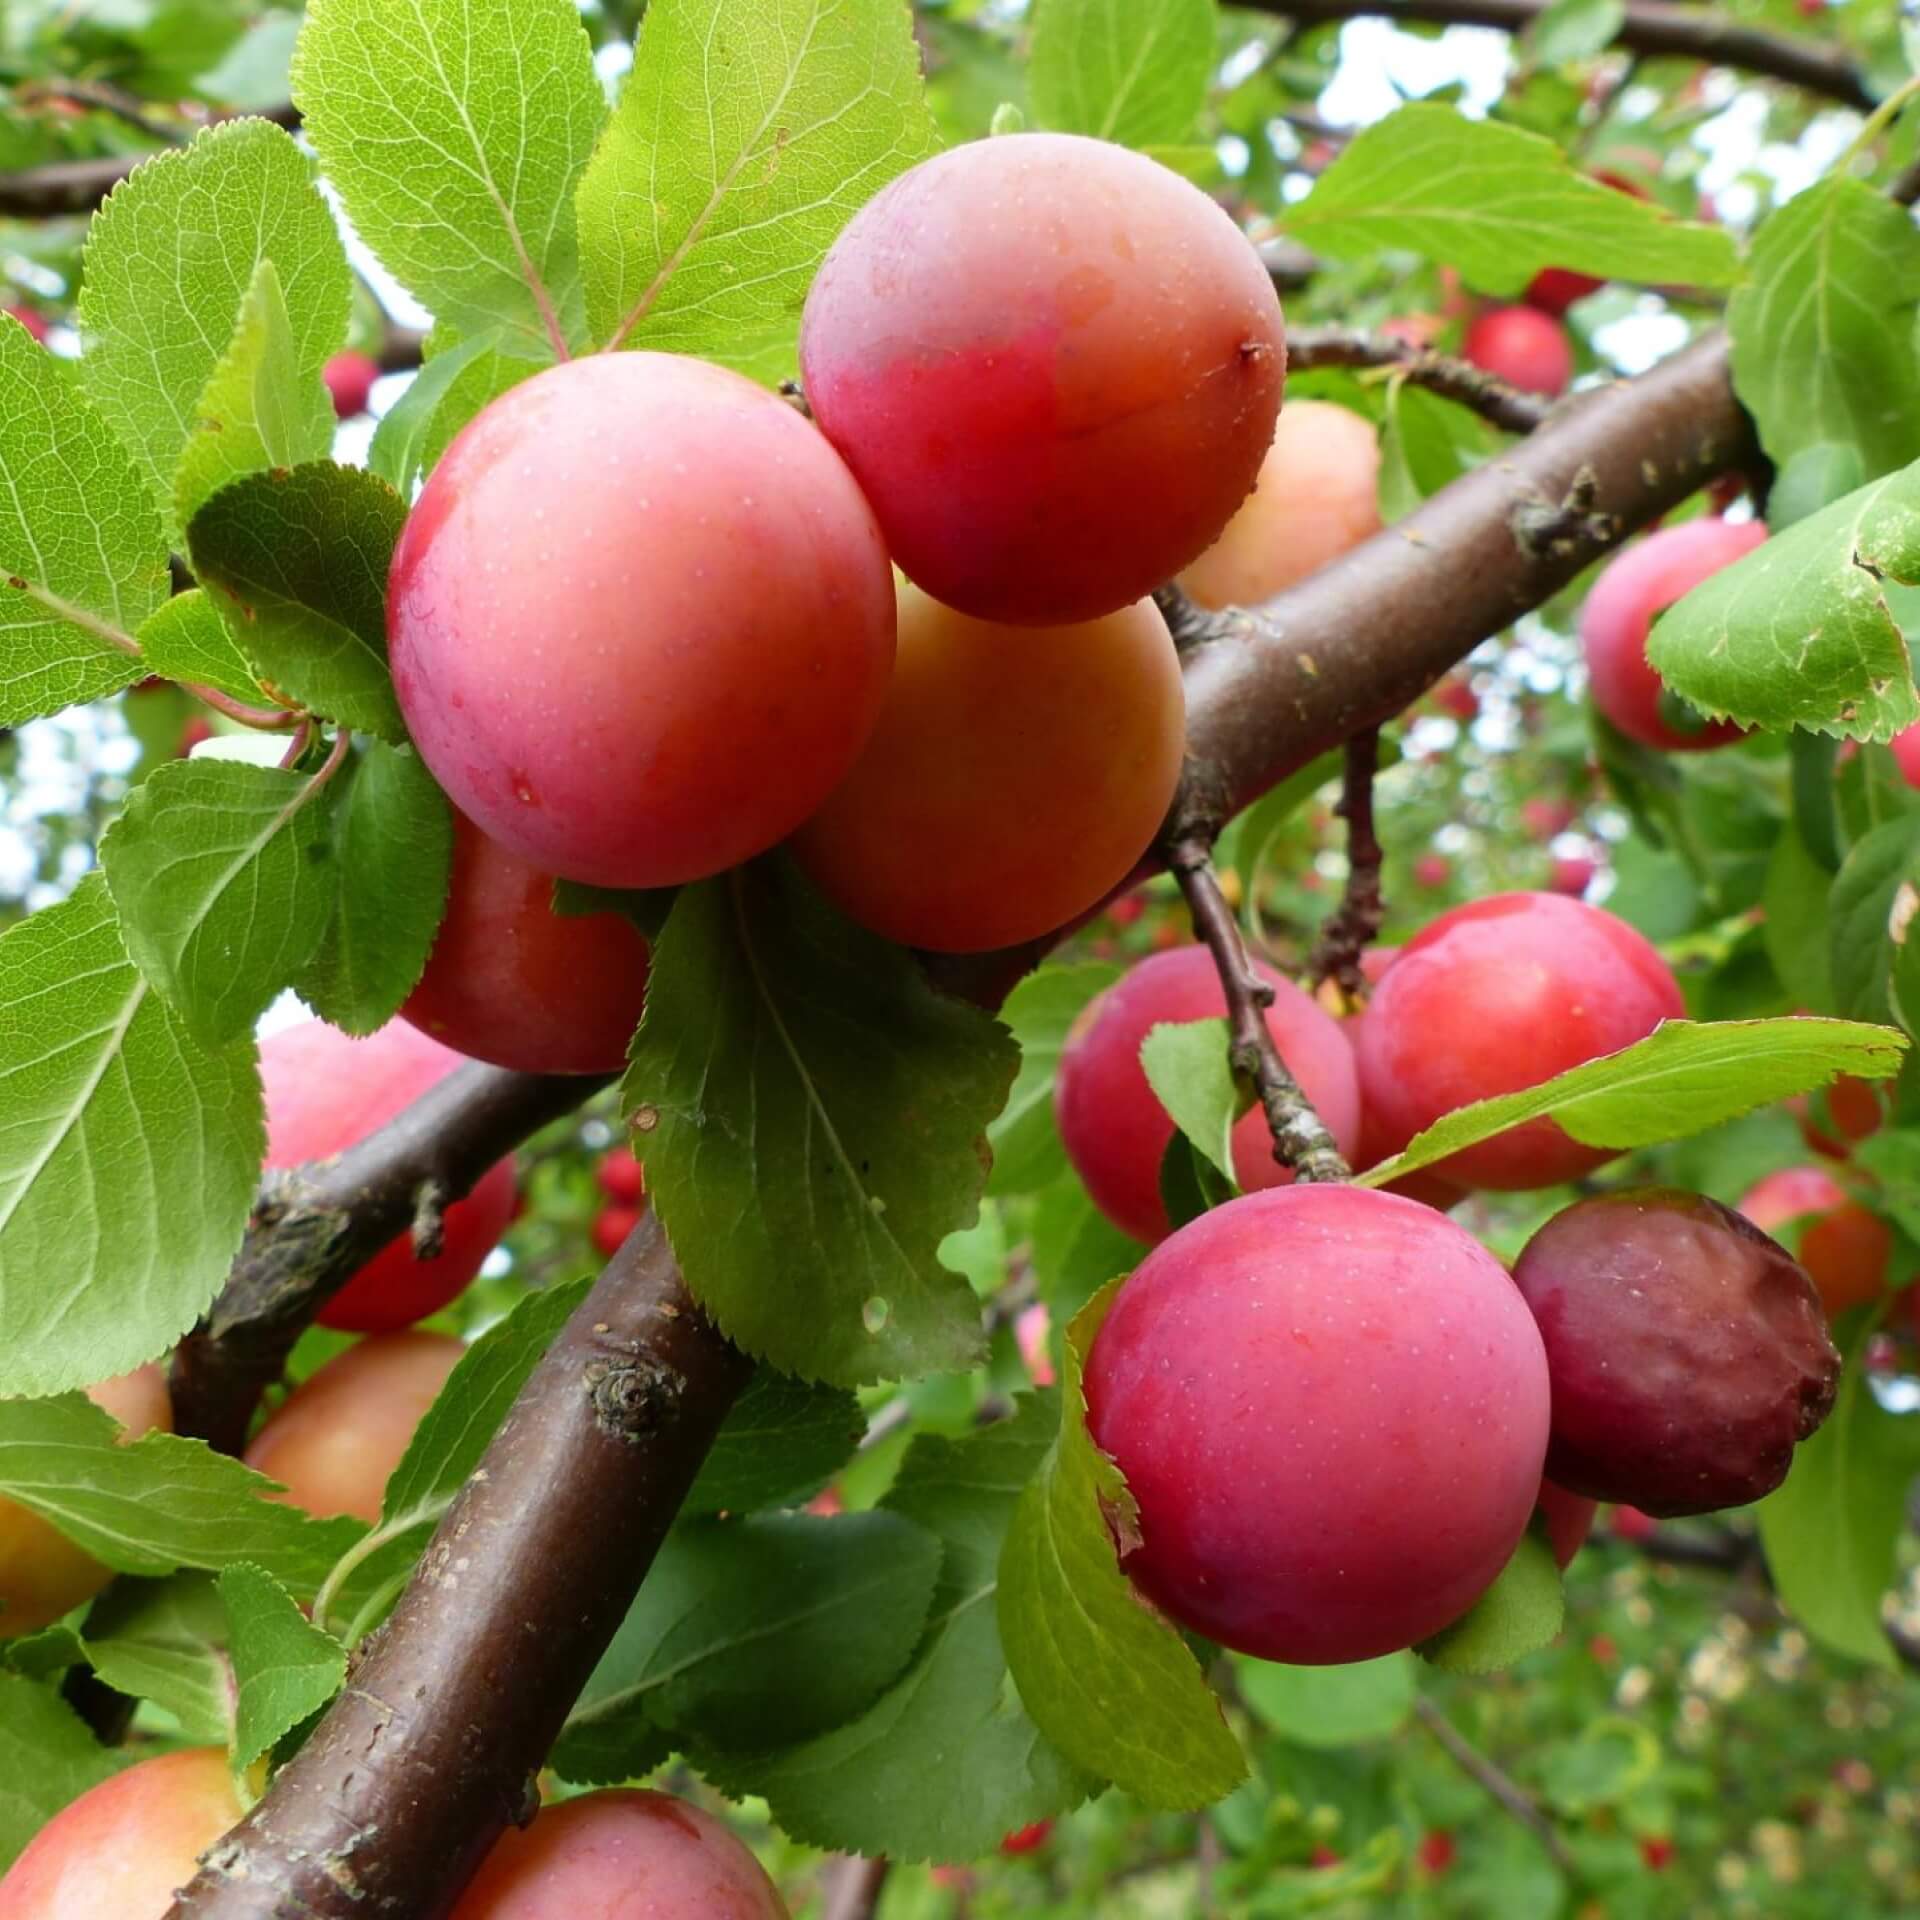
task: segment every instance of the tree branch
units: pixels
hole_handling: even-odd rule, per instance
[[[831,1863],[826,1874],[820,1920],[873,1920],[890,1871],[890,1862],[884,1858],[869,1859],[854,1855],[841,1855]]]
[[[268,1178],[227,1283],[200,1324],[175,1350],[170,1375],[176,1430],[238,1454],[261,1393],[280,1377],[288,1352],[321,1307],[373,1255],[403,1230],[433,1236],[441,1208],[464,1195],[493,1164],[546,1124],[572,1110],[607,1083],[601,1076],[531,1076],[473,1063],[452,1073],[381,1130],[335,1157]]]
[[[717,1333],[686,1294],[659,1223],[650,1214],[630,1236],[532,1375],[473,1475],[443,1519],[392,1618],[359,1651],[343,1694],[249,1815],[205,1856],[201,1871],[171,1907],[168,1920],[366,1920],[371,1914],[442,1920],[507,1824],[527,1820],[538,1805],[537,1776],[570,1708],[626,1612],[751,1365]]]
[[[1639,55],[1690,58],[1777,79],[1868,113],[1878,103],[1864,76],[1843,48],[1761,31],[1704,8],[1671,4],[1666,0],[1629,0],[1612,43]],[[1549,0],[1251,0],[1252,7],[1311,25],[1363,16],[1445,25],[1479,25],[1520,34],[1548,9]]]
[[[1370,727],[1347,742],[1342,797],[1336,808],[1346,822],[1348,873],[1340,906],[1325,922],[1308,967],[1309,981],[1334,980],[1351,1002],[1357,1003],[1366,989],[1360,956],[1377,936],[1384,914],[1381,886],[1382,851],[1373,823],[1374,784],[1378,763],[1379,729]]]
[[[1186,899],[1196,934],[1210,949],[1228,1002],[1229,1059],[1237,1080],[1251,1088],[1266,1117],[1278,1164],[1294,1169],[1301,1182],[1338,1182],[1350,1178],[1350,1171],[1335,1142],[1283,1060],[1265,1016],[1274,998],[1274,987],[1255,970],[1210,858],[1211,838],[1178,841],[1167,849],[1167,860]]]
[[[1417,1718],[1454,1761],[1505,1810],[1538,1839],[1558,1870],[1570,1879],[1577,1878],[1577,1867],[1557,1828],[1539,1805],[1488,1756],[1472,1744],[1425,1694],[1416,1694],[1413,1707]]]
[[[1329,327],[1299,330],[1288,335],[1288,370],[1291,375],[1320,368],[1396,369],[1410,382],[1471,409],[1505,432],[1526,435],[1542,423],[1557,403],[1541,395],[1524,392],[1467,361],[1385,337]]]
[[[89,212],[141,163],[167,148],[54,163],[0,174],[0,217],[43,219]],[[264,118],[291,130],[300,126],[298,111],[289,104],[242,115],[219,113],[208,116],[206,125],[238,117]]]

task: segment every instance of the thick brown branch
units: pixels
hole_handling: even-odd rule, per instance
[[[1490,1758],[1468,1740],[1427,1696],[1415,1695],[1414,1710],[1423,1725],[1457,1765],[1519,1823],[1534,1834],[1561,1873],[1571,1879],[1577,1876],[1575,1863],[1554,1823],[1538,1804]]]
[[[529,1818],[537,1804],[537,1774],[571,1706],[627,1610],[729,1407],[747,1380],[751,1365],[718,1335],[684,1290],[662,1230],[650,1215],[630,1237],[534,1372],[473,1476],[443,1519],[393,1617],[360,1651],[341,1697],[249,1816],[212,1850],[168,1920],[366,1920],[369,1915],[441,1920],[506,1825]]]
[[[1211,838],[1195,838],[1174,843],[1165,853],[1185,897],[1197,936],[1210,948],[1228,1005],[1229,1057],[1236,1079],[1252,1090],[1265,1115],[1273,1140],[1275,1161],[1294,1170],[1302,1182],[1336,1182],[1348,1179],[1351,1173],[1332,1136],[1283,1061],[1265,1016],[1274,998],[1274,987],[1256,971],[1211,861]]]
[[[39,219],[88,213],[140,164],[154,155],[144,151],[42,165],[0,174],[0,217]],[[281,105],[245,117],[265,118],[292,130],[300,124],[296,108]],[[239,116],[216,114],[208,117],[208,124]]]
[[[605,1082],[593,1076],[533,1076],[474,1064],[450,1075],[385,1127],[337,1157],[269,1178],[227,1283],[200,1325],[175,1351],[170,1378],[177,1431],[207,1440],[221,1451],[239,1452],[261,1393],[278,1378],[293,1344],[323,1304],[376,1252],[403,1231],[436,1232],[438,1208],[464,1195],[494,1163],[550,1121],[576,1108]]]
[[[1374,789],[1379,747],[1378,728],[1370,728],[1354,736],[1347,744],[1342,796],[1337,809],[1345,820],[1349,868],[1340,906],[1326,921],[1307,968],[1310,980],[1334,980],[1351,1002],[1360,1000],[1365,986],[1360,957],[1378,934],[1384,913],[1381,885],[1383,853],[1374,828]]]
[[[1639,55],[1690,58],[1777,79],[1866,112],[1878,103],[1864,76],[1844,48],[1812,39],[1770,34],[1704,8],[1671,4],[1666,0],[1628,0],[1613,43]],[[1308,24],[1368,16],[1433,24],[1480,25],[1517,33],[1525,30],[1546,11],[1550,0],[1251,0],[1252,7]]]
[[[1325,367],[1399,370],[1408,381],[1467,407],[1506,432],[1528,434],[1546,419],[1555,401],[1523,391],[1464,360],[1420,348],[1408,342],[1334,328],[1314,328],[1288,334],[1288,371],[1295,374]]]

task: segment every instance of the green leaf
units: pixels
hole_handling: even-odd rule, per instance
[[[966,1860],[988,1853],[1007,1832],[1075,1806],[1100,1785],[1066,1759],[1031,1722],[1010,1680],[996,1622],[994,1593],[1002,1540],[1018,1499],[1048,1448],[1058,1411],[1054,1395],[1024,1397],[1014,1417],[956,1440],[926,1434],[916,1438],[882,1507],[939,1536],[945,1552],[925,1632],[906,1672],[858,1719],[809,1741],[765,1754],[702,1755],[703,1770],[730,1792],[763,1794],[786,1833],[810,1844],[909,1860]]]
[[[1070,1173],[1042,1193],[1034,1212],[1032,1259],[1039,1290],[1058,1320],[1071,1319],[1106,1282],[1131,1271],[1145,1254],[1145,1247],[1113,1225],[1095,1206],[1078,1177]]]
[[[1234,1183],[1224,1178],[1187,1135],[1177,1130],[1169,1138],[1158,1169],[1157,1185],[1170,1230],[1176,1230],[1236,1195]]]
[[[452,812],[442,793],[414,751],[368,742],[335,779],[330,811],[331,845],[339,901],[314,955],[294,982],[303,1000],[320,1016],[351,1034],[369,1035],[390,1020],[420,978],[443,915],[452,853]]]
[[[191,1570],[162,1579],[123,1578],[112,1585],[87,1614],[83,1637],[75,1636],[76,1657],[86,1660],[105,1684],[133,1698],[151,1700],[176,1717],[185,1738],[226,1747],[233,1741],[235,1696],[233,1667],[228,1656],[228,1622],[216,1575]]]
[[[811,1385],[762,1366],[729,1413],[682,1507],[682,1513],[751,1512],[755,1509],[796,1504],[812,1495],[853,1456],[867,1425],[857,1401],[848,1390]]]
[[[309,163],[287,133],[266,121],[242,118],[202,131],[189,147],[147,160],[103,202],[88,231],[78,318],[87,345],[80,372],[92,399],[133,455],[163,513],[173,513],[175,474],[215,374],[235,337],[235,323],[263,258],[274,262],[289,333],[282,351],[294,385],[316,381],[326,360],[345,340],[351,289],[346,259],[334,217],[312,182]]]
[[[1891,1669],[1897,1664],[1882,1623],[1882,1602],[1895,1582],[1897,1549],[1905,1524],[1907,1491],[1920,1464],[1920,1418],[1890,1413],[1879,1403],[1860,1356],[1872,1317],[1862,1313],[1841,1338],[1846,1357],[1838,1401],[1826,1422],[1796,1449],[1786,1482],[1758,1504],[1760,1534],[1769,1570],[1784,1603],[1814,1639],[1844,1654]]]
[[[1552,1551],[1545,1541],[1529,1531],[1497,1579],[1465,1615],[1415,1649],[1423,1659],[1447,1672],[1481,1676],[1501,1670],[1550,1643],[1560,1631],[1565,1611],[1564,1591]]]
[[[334,1696],[346,1677],[346,1648],[307,1620],[291,1593],[262,1568],[243,1561],[226,1568],[217,1583],[230,1622],[229,1647],[236,1691],[232,1764],[241,1773]]]
[[[1727,314],[1736,392],[1758,425],[1764,448],[1779,466],[1824,443],[1855,450],[1861,463],[1854,486],[1907,464],[1920,437],[1920,353],[1916,352],[1915,319],[1920,303],[1920,237],[1907,210],[1858,179],[1838,176],[1801,193],[1767,218],[1754,241],[1747,282],[1732,295]]]
[[[249,1033],[258,1018],[312,955],[324,932],[339,891],[323,808],[313,804],[314,776],[229,761],[188,759],[159,767],[133,792],[101,843],[101,860],[128,950],[149,981],[204,1044],[215,1047]]]
[[[316,1624],[340,1632],[350,1644],[373,1625],[395,1598],[435,1527],[475,1468],[527,1379],[593,1283],[586,1278],[530,1294],[512,1312],[472,1343],[421,1421],[386,1486],[380,1523],[353,1540],[327,1573],[312,1610]]]
[[[1828,901],[1833,878],[1809,852],[1797,823],[1784,823],[1770,859],[1764,897],[1765,915],[1763,930],[1768,955],[1782,983],[1800,1006],[1824,1009],[1832,1004],[1832,981],[1829,954]]]
[[[1064,1175],[1068,1165],[1054,1118],[1054,1085],[1066,1041],[1075,1021],[1098,994],[1121,977],[1121,969],[1106,962],[1071,966],[1044,966],[1022,979],[1005,1000],[1000,1016],[1020,1047],[1020,1067],[1004,1109],[987,1131],[994,1161],[987,1191],[997,1196],[1032,1192]]]
[[[1034,108],[1041,125],[1140,148],[1169,145],[1187,140],[1199,120],[1216,55],[1218,19],[1213,0],[1041,0],[1034,17],[1028,78]]]
[[[1662,1755],[1658,1737],[1643,1724],[1620,1715],[1610,1715],[1587,1723],[1574,1738],[1549,1748],[1541,1760],[1542,1783],[1549,1803],[1560,1813],[1579,1820],[1600,1807],[1620,1804],[1649,1784],[1659,1771]]]
[[[1648,658],[1670,688],[1705,713],[1775,730],[1793,726],[1880,740],[1920,719],[1907,642],[1886,598],[1885,581],[1920,582],[1920,462],[1870,484],[1787,529],[1702,583],[1658,619],[1648,642]]]
[[[1236,1190],[1231,1137],[1243,1103],[1230,1066],[1227,1022],[1223,1018],[1154,1026],[1141,1044],[1140,1058],[1152,1090],[1177,1127],[1228,1185],[1229,1192]]]
[[[375,428],[368,456],[369,468],[404,497],[410,496],[415,482],[431,465],[430,455],[437,437],[440,413],[461,375],[500,345],[501,336],[497,330],[458,342],[428,357],[399,400],[382,417]]]
[[[998,1611],[1001,1638],[1020,1697],[1044,1733],[1073,1761],[1155,1808],[1190,1810],[1212,1804],[1246,1777],[1246,1759],[1179,1628],[1144,1601],[1119,1565],[1119,1553],[1138,1539],[1138,1511],[1121,1473],[1088,1434],[1081,1378],[1084,1358],[1117,1290],[1117,1283],[1096,1296],[1068,1328],[1061,1429],[1038,1475],[1023,1495],[1001,1553]]]
[[[944,1554],[939,1539],[894,1513],[875,1511],[827,1517],[792,1514],[692,1521],[670,1535],[637,1600],[570,1716],[553,1763],[567,1779],[602,1785],[623,1778],[623,1761],[651,1727],[682,1745],[693,1739],[710,1748],[768,1748],[807,1739],[855,1718],[899,1676],[921,1637]]]
[[[771,381],[792,370],[799,312],[815,269],[844,224],[886,181],[932,152],[938,142],[925,102],[909,10],[897,0],[652,0],[620,101],[578,191],[579,224],[593,337],[604,344],[697,353]]]
[[[185,526],[199,507],[220,488],[251,472],[323,459],[332,449],[336,419],[328,391],[318,369],[302,368],[278,273],[271,258],[261,256],[242,304],[232,340],[201,396],[174,478],[173,510],[177,524]]]
[[[523,358],[553,360],[556,334],[579,343],[579,253],[571,200],[604,116],[604,99],[579,11],[569,0],[412,0],[312,0],[293,60],[290,83],[304,126],[357,231],[399,281],[438,317],[469,336],[499,329]]]
[[[1834,1006],[1843,1015],[1868,1020],[1885,1019],[1890,1015],[1889,981],[1894,953],[1891,937],[1896,920],[1903,930],[1912,913],[1916,881],[1920,881],[1920,815],[1891,819],[1870,830],[1849,849],[1832,884],[1829,909],[1830,967]]]
[[[1469,120],[1450,107],[1416,101],[1356,135],[1303,201],[1281,210],[1281,225],[1315,250],[1341,258],[1369,258],[1394,249],[1453,263],[1470,285],[1495,294],[1517,294],[1541,268],[1557,266],[1637,283],[1682,282],[1705,286],[1729,285],[1740,271],[1733,239],[1719,227],[1675,220],[1656,207],[1583,176],[1555,142],[1500,122]]]
[[[1535,19],[1529,35],[1534,56],[1543,64],[1558,65],[1586,60],[1611,45],[1626,18],[1624,0],[1553,0]]]
[[[386,659],[385,608],[387,573],[407,508],[397,493],[368,471],[323,463],[246,477],[210,499],[196,514],[186,534],[195,572],[218,600],[238,643],[259,668],[262,678],[325,719],[399,743],[406,738]]]
[[[156,675],[185,684],[210,686],[251,704],[267,705],[269,698],[248,661],[234,641],[215,603],[204,590],[196,587],[167,601],[137,629],[146,668]]]
[[[939,1241],[974,1218],[984,1177],[981,1138],[1012,1084],[1017,1061],[1007,1032],[983,1013],[933,992],[910,956],[836,916],[784,860],[769,860],[682,890],[653,953],[645,1014],[621,1091],[649,1187],[690,1288],[732,1340],[787,1372],[846,1385],[970,1366],[980,1351],[979,1311],[970,1287],[937,1261]]]
[[[244,1560],[256,1562],[302,1595],[310,1595],[348,1542],[365,1529],[353,1519],[319,1520],[269,1497],[275,1483],[201,1442],[159,1432],[122,1445],[118,1423],[83,1397],[77,1394],[38,1400],[0,1400],[0,1493],[42,1516],[94,1557],[120,1571],[155,1577],[185,1567],[219,1570]]]
[[[84,1385],[150,1361],[189,1328],[224,1281],[247,1221],[265,1148],[258,1075],[249,1039],[212,1052],[198,1045],[126,956],[104,879],[90,874],[66,901],[39,911],[0,936],[0,1157],[0,1394],[44,1394]]]
[[[4,1872],[37,1832],[69,1803],[119,1770],[132,1756],[104,1748],[55,1690],[17,1674],[0,1671],[0,1874]]]
[[[1502,443],[1497,431],[1470,410],[1399,378],[1389,382],[1381,439],[1380,506],[1382,519],[1390,523],[1404,517],[1429,497],[1483,462]]]
[[[1234,1657],[1238,1689],[1250,1709],[1273,1730],[1299,1746],[1334,1748],[1389,1739],[1407,1721],[1418,1688],[1413,1656],[1404,1652],[1350,1664],[1324,1667],[1301,1667]]]
[[[1907,1040],[1895,1028],[1843,1021],[1785,1017],[1772,1019],[1702,1023],[1671,1019],[1633,1046],[1589,1062],[1529,1089],[1462,1107],[1418,1135],[1404,1152],[1359,1176],[1357,1185],[1379,1187],[1529,1119],[1550,1115],[1571,1137],[1588,1145],[1623,1150],[1687,1137],[1793,1094],[1811,1092],[1842,1072],[1866,1078],[1885,1078],[1899,1069]]]
[[[11,726],[111,692],[140,678],[147,670],[134,650],[132,634],[169,593],[164,531],[130,459],[107,425],[82,397],[68,367],[42,348],[19,325],[0,325],[0,466],[9,480],[0,500],[0,726]]]

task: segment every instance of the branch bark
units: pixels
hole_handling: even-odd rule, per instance
[[[1861,70],[1843,49],[1807,39],[1770,34],[1704,8],[1671,4],[1666,0],[1629,0],[1612,43],[1639,55],[1687,58],[1774,78],[1868,113],[1878,103]],[[1310,25],[1363,16],[1444,25],[1476,25],[1522,33],[1546,10],[1550,0],[1251,0],[1252,7]]]
[[[596,1076],[534,1076],[476,1064],[456,1070],[384,1128],[334,1158],[269,1177],[228,1280],[200,1326],[175,1349],[170,1381],[177,1432],[206,1440],[223,1452],[239,1453],[261,1394],[279,1377],[293,1345],[321,1307],[374,1254],[404,1230],[431,1238],[443,1207],[464,1195],[491,1166],[547,1123],[573,1110],[607,1082]]]
[[[1516,434],[1530,433],[1546,419],[1557,402],[1543,396],[1526,392],[1461,359],[1417,347],[1411,343],[1337,328],[1313,328],[1288,334],[1288,373],[1308,372],[1317,368],[1396,369],[1410,382],[1471,409],[1502,430]]]
[[[825,1884],[820,1920],[873,1920],[890,1871],[890,1862],[884,1858],[870,1859],[854,1855],[841,1855],[829,1866]]]
[[[1349,868],[1340,906],[1326,921],[1307,968],[1310,982],[1332,979],[1355,1005],[1363,997],[1366,985],[1360,958],[1377,935],[1384,916],[1381,882],[1383,854],[1374,826],[1374,785],[1378,764],[1379,730],[1367,729],[1347,742],[1342,797],[1337,809],[1345,821]]]
[[[163,148],[64,162],[0,173],[0,217],[43,219],[88,213],[142,162],[170,149]],[[218,114],[208,116],[208,125],[237,117],[265,118],[291,130],[300,126],[299,112],[289,104],[246,115]]]
[[[1561,1873],[1571,1879],[1576,1877],[1576,1864],[1553,1822],[1537,1803],[1490,1758],[1468,1740],[1427,1696],[1417,1693],[1413,1706],[1417,1718],[1462,1770],[1523,1826],[1533,1833]]]
[[[571,1706],[621,1621],[751,1365],[714,1330],[685,1291],[661,1228],[650,1215],[622,1247],[532,1376],[473,1476],[443,1519],[393,1617],[361,1650],[342,1696],[246,1819],[207,1854],[200,1872],[169,1910],[169,1920],[363,1920],[372,1914],[441,1920],[507,1824],[530,1818],[538,1803],[537,1774]]]

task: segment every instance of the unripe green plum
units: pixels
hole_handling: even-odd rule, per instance
[[[1271,440],[1285,377],[1284,326],[1269,276],[1243,233],[1203,193],[1157,162],[1118,146],[1069,134],[1022,132],[950,148],[889,183],[853,218],[829,252],[806,300],[799,346],[804,386],[816,420],[853,469],[904,572],[935,599],[981,618],[1032,625],[1094,619],[1137,601],[1201,555],[1249,493]]]
[[[1342,1185],[1298,1185],[1237,1198],[1195,1219],[1155,1248],[1120,1289],[1089,1352],[1085,1380],[1091,1436],[1119,1464],[1138,1507],[1138,1538],[1122,1561],[1139,1590],[1182,1625],[1243,1653],[1298,1664],[1349,1663],[1415,1644],[1459,1617],[1498,1575],[1526,1529],[1539,1492],[1549,1419],[1547,1369],[1539,1335],[1504,1268],[1477,1241],[1443,1216],[1410,1200]]]
[[[1226,1001],[1210,951],[1190,944],[1143,961],[1081,1012],[1067,1040],[1056,1079],[1056,1115],[1066,1152],[1095,1203],[1113,1223],[1138,1240],[1157,1242],[1169,1229],[1159,1186],[1160,1165],[1174,1130],[1141,1065],[1140,1046],[1155,1025],[1226,1017]],[[1360,1103],[1351,1047],[1337,1020],[1269,966],[1255,965],[1275,992],[1266,1020],[1283,1058],[1344,1154],[1351,1156],[1360,1135]],[[1293,1173],[1275,1163],[1267,1121],[1257,1105],[1237,1122],[1232,1141],[1236,1179],[1245,1190],[1291,1182]]]
[[[1673,699],[1645,654],[1653,619],[1706,579],[1760,546],[1768,536],[1764,524],[1708,518],[1689,521],[1652,533],[1611,560],[1597,578],[1581,610],[1580,627],[1594,704],[1615,729],[1641,744],[1664,751],[1703,751],[1726,745],[1743,737],[1743,729],[1730,722],[1688,717],[1689,710]]]
[[[649,947],[633,922],[618,911],[563,916],[552,909],[554,879],[488,837],[456,811],[454,847],[446,911],[421,978],[401,1009],[404,1018],[456,1052],[505,1067],[536,1073],[611,1073],[620,1071],[643,1010]]]
[[[267,1168],[278,1169],[330,1157],[378,1130],[465,1061],[408,1022],[396,1020],[365,1039],[352,1038],[318,1020],[271,1034],[260,1046],[268,1126]],[[443,1308],[470,1283],[512,1219],[515,1203],[513,1164],[505,1158],[483,1175],[467,1196],[445,1210],[441,1252],[429,1261],[416,1256],[405,1232],[374,1256],[321,1311],[318,1323],[344,1331],[377,1332],[407,1326]]]
[[[84,1551],[45,1518],[13,1500],[0,1498],[0,1639],[38,1631],[98,1594],[112,1578],[112,1571]],[[89,1387],[87,1396],[117,1420],[130,1440],[151,1431],[171,1429],[171,1406],[164,1368],[156,1362]]]
[[[348,1514],[374,1524],[379,1519],[386,1485],[419,1424],[465,1350],[459,1339],[414,1330],[367,1337],[318,1369],[271,1415],[246,1449],[246,1463],[286,1487],[283,1500],[318,1516]]]
[[[1456,1107],[1532,1086],[1646,1037],[1664,1019],[1684,1016],[1684,1001],[1671,971],[1643,935],[1600,908],[1552,894],[1517,892],[1472,902],[1441,915],[1405,946],[1377,986],[1353,1038],[1372,1151],[1384,1158]],[[1613,1157],[1610,1150],[1577,1143],[1549,1118],[1524,1123],[1438,1162],[1432,1172],[1460,1186],[1512,1190],[1547,1186],[1578,1177]]]
[[[136,1763],[82,1794],[39,1830],[0,1880],[0,1920],[162,1920],[172,1907],[174,1893],[195,1877],[197,1857],[240,1820],[242,1814],[224,1750],[202,1747],[167,1753]]]
[[[607,1789],[542,1808],[528,1828],[506,1832],[452,1911],[451,1920],[788,1920],[788,1908],[754,1855],[727,1827],[704,1811],[670,1795],[637,1789]]]
[[[1320,569],[1380,529],[1378,494],[1380,444],[1372,424],[1349,409],[1327,402],[1297,399],[1283,409],[1253,490],[1211,547],[1181,573],[1178,580],[1192,598],[1208,608],[1255,605]]]
[[[1840,1365],[1812,1280],[1786,1251],[1742,1216],[1700,1195],[1652,1188],[1597,1196],[1563,1210],[1532,1236],[1515,1267],[1514,1282],[1541,1329],[1552,1386],[1552,1435],[1545,1468],[1567,1491],[1627,1504],[1660,1518],[1708,1512],[1756,1501],[1784,1480],[1795,1445],[1817,1429],[1834,1402]]]
[[[1798,1239],[1798,1260],[1810,1275],[1829,1318],[1877,1299],[1884,1289],[1893,1248],[1893,1232],[1886,1222],[1855,1200],[1831,1173],[1818,1166],[1779,1169],[1754,1184],[1739,1201],[1739,1212],[1768,1235],[1796,1219],[1806,1221]]]
[[[848,769],[878,715],[894,654],[894,594],[886,552],[872,513],[834,449],[790,406],[740,375],[680,355],[602,352],[546,370],[497,398],[460,433],[436,467],[405,525],[392,562],[387,620],[395,687],[415,744],[449,796],[482,832],[543,871],[613,888],[661,887],[712,875],[774,845],[808,817]]]
[[[1091,621],[1033,629],[982,621],[952,610],[909,585],[900,595],[898,657],[880,721],[848,776],[794,839],[794,851],[806,873],[851,919],[901,944],[948,952],[980,951],[1016,944],[1057,930],[1095,906],[1135,868],[1150,847],[1174,796],[1184,751],[1184,703],[1179,661],[1163,617],[1150,599]]]

